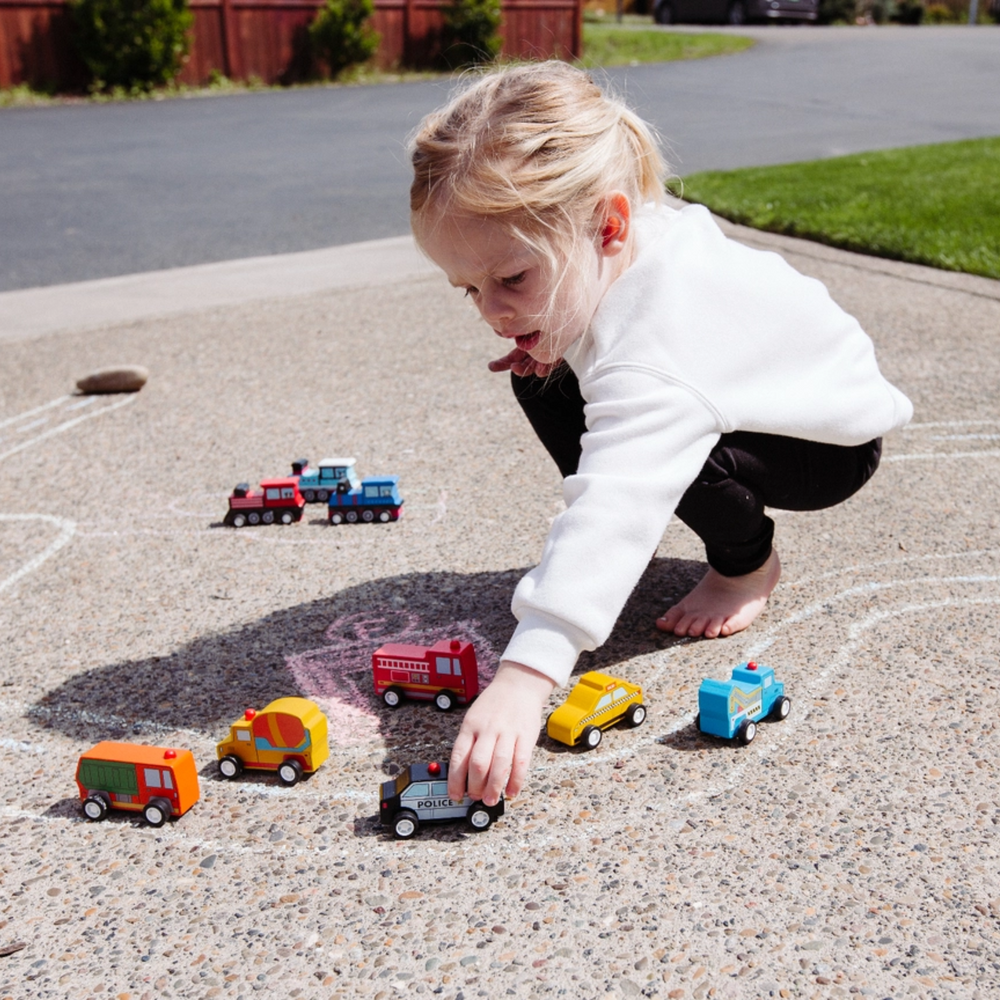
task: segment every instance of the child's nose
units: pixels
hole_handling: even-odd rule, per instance
[[[486,322],[496,330],[514,318],[515,313],[506,297],[498,290],[488,290],[481,295],[479,303],[481,314]]]

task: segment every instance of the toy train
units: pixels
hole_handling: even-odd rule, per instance
[[[360,480],[357,475],[355,457],[335,457],[322,460],[314,470],[305,458],[292,462],[292,474],[286,477],[262,481],[259,490],[251,490],[247,483],[238,484],[229,499],[229,509],[222,523],[235,528],[275,523],[288,524],[301,520],[306,503],[326,503],[328,508],[328,523],[332,525],[398,521],[404,501],[398,491],[398,476],[386,476]]]

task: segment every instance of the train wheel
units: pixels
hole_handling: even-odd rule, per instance
[[[317,501],[322,502],[327,502],[329,498],[329,492],[326,490],[318,490],[316,493],[316,497]]]
[[[391,520],[391,516],[389,512],[385,510],[379,511],[378,519],[381,523],[385,523]]]
[[[361,515],[361,519],[366,523],[372,523],[375,519],[375,512],[369,509],[365,509]]]
[[[295,519],[292,512],[286,510],[281,513],[280,517],[280,521],[282,525],[289,525],[293,523]]]
[[[263,513],[261,517],[262,523],[269,525],[273,523],[275,519],[275,515],[273,511],[269,510]]]
[[[345,515],[345,520],[349,523],[353,524],[358,522],[359,518],[358,512],[355,510],[348,510]]]
[[[312,503],[317,500],[317,496],[314,490],[305,490],[302,495],[307,503]]]
[[[252,526],[258,525],[260,522],[260,514],[257,512],[251,512],[247,514],[247,522]]]
[[[232,517],[231,523],[234,528],[241,528],[247,524],[246,514],[240,513]]]
[[[340,525],[344,521],[343,515],[339,512],[331,512],[329,515],[329,523],[332,525]]]

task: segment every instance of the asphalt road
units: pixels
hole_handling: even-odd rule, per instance
[[[11,109],[0,112],[0,292],[187,265],[315,249],[407,233],[405,137],[423,115],[446,98],[448,81],[347,88],[316,88],[172,101]],[[999,29],[950,27],[859,29],[740,29],[760,39],[755,48],[738,56],[613,70],[607,76],[667,140],[677,172],[797,161],[857,151],[992,135],[1000,131]]]

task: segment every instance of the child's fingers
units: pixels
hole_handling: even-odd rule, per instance
[[[473,737],[462,731],[457,737],[450,760],[448,782],[448,793],[451,801],[459,802],[465,797],[468,772],[470,751],[473,744]]]
[[[512,749],[503,738],[495,740],[479,738],[470,756],[467,780],[468,793],[472,799],[482,800],[486,805],[496,805],[506,785],[510,774]]]
[[[510,776],[507,782],[505,793],[508,797],[513,798],[519,794],[527,777],[534,743],[529,741],[526,745],[523,741],[519,741],[515,750],[512,762]]]

